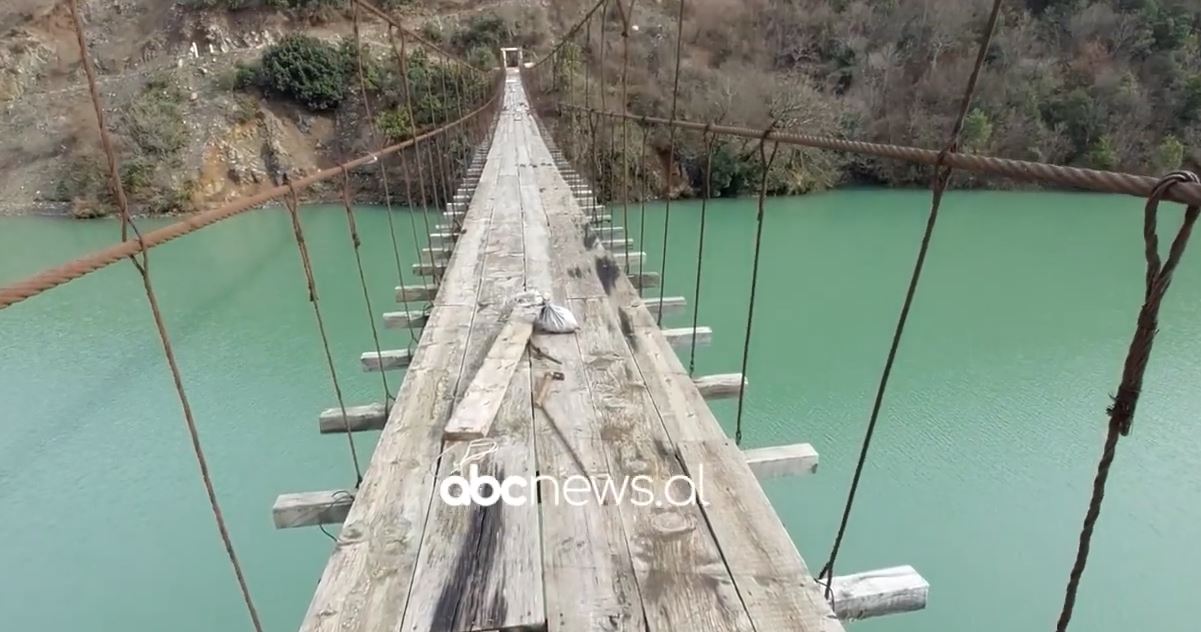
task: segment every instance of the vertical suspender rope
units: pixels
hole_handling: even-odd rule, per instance
[[[630,0],[629,8],[624,17],[622,36],[621,106],[621,112],[625,113],[628,109],[628,72],[630,24],[633,18],[634,7],[636,0]],[[621,118],[622,137],[622,198],[623,226],[629,229],[629,200],[630,196],[628,154],[628,120],[625,116]],[[627,272],[630,266],[630,240],[628,235],[623,240]],[[616,0],[620,8],[622,0]]]
[[[420,243],[416,221],[416,207],[414,202],[413,189],[409,175],[410,171],[406,155],[409,150],[398,151],[398,159],[403,175],[403,180],[413,242],[415,245]],[[405,66],[401,61],[401,52],[396,43],[393,27],[389,27],[388,32],[389,41],[395,57],[398,61],[398,71],[404,76],[406,72]],[[416,124],[409,113],[410,136],[416,136]],[[420,262],[422,256],[419,248],[417,255]],[[428,235],[428,218],[425,225]],[[406,102],[408,99],[407,88],[405,94]],[[409,309],[406,300],[404,308]],[[403,296],[404,288],[402,284],[401,291]],[[413,160],[420,160],[415,155]],[[432,249],[430,255],[432,265]],[[414,332],[410,337],[416,337]]]
[[[132,219],[120,175],[120,168],[108,131],[102,104],[79,10],[77,0],[68,0],[71,18],[95,116],[99,135],[107,163],[110,186],[117,203],[121,218],[122,241],[127,239],[128,231],[132,230],[140,245],[139,254],[130,256],[130,260],[140,275],[155,326],[183,414],[190,441],[213,516],[228,559],[231,563],[240,592],[255,631],[263,632],[263,628],[217,497],[191,406],[184,387],[182,377],[151,280],[147,244]]]
[[[641,125],[642,139],[640,152],[641,156],[641,163],[640,174],[642,182],[640,200],[640,211],[639,244],[645,244],[646,214],[646,204],[650,188],[648,180],[648,146],[649,128],[645,116],[643,116]],[[644,273],[644,260],[640,259],[638,268],[640,283],[638,288],[641,295],[642,285],[645,281]],[[630,267],[627,260],[627,269]]]
[[[762,172],[759,194],[757,198],[756,229],[753,254],[751,279],[748,306],[748,310],[741,364],[741,374],[743,378],[739,385],[739,394],[737,408],[735,437],[736,445],[741,446],[743,433],[742,428],[745,394],[745,381],[747,373],[757,288],[767,190],[768,174],[775,159],[779,144],[774,142],[769,156],[766,149],[767,137],[774,128],[774,123],[765,130],[758,147]]]
[[[397,57],[402,81],[402,90],[411,127],[415,137],[417,132],[417,124],[408,74],[407,51],[407,39],[403,31],[400,34],[400,43],[398,51],[391,29],[388,34]],[[419,188],[421,196],[422,216],[427,234],[430,232],[428,213],[428,200],[421,154],[420,144],[414,144],[414,160],[418,174]],[[440,283],[437,267],[433,260],[431,251],[430,258],[435,280]]]
[[[370,102],[363,69],[362,46],[360,35],[359,6],[358,0],[350,0],[352,8],[353,32],[357,75],[364,111],[373,140],[378,140],[380,136]],[[405,281],[394,222],[394,214],[387,170],[384,159],[378,160],[380,178],[383,186],[387,220],[396,269],[401,290],[400,298],[406,312],[410,311]],[[344,186],[344,198],[348,204],[347,209],[349,213],[349,175],[343,168]],[[415,329],[409,328],[411,344],[417,341]],[[376,343],[377,358],[382,355],[377,336]],[[414,234],[413,247],[419,252],[420,246]],[[375,328],[374,315],[369,313],[373,334]],[[384,379],[386,401],[391,397]],[[354,237],[357,258],[358,237]],[[360,264],[360,276],[362,272]]]
[[[1129,434],[1142,387],[1143,378],[1157,332],[1159,310],[1201,210],[1196,206],[1189,206],[1177,234],[1170,247],[1168,259],[1161,264],[1158,249],[1157,225],[1159,204],[1164,194],[1174,185],[1185,182],[1201,182],[1195,174],[1187,172],[1174,172],[1161,180],[1146,203],[1143,232],[1147,267],[1145,281],[1145,298],[1137,319],[1137,324],[1127,354],[1119,387],[1107,412],[1109,419],[1107,434],[1095,477],[1090,501],[1079,538],[1077,553],[1071,570],[1062,608],[1056,627],[1056,632],[1065,632],[1070,622],[1080,582],[1087,563],[1093,531],[1099,516],[1107,482],[1119,439]]]
[[[329,372],[343,420],[350,454],[356,477],[356,488],[362,483],[362,475],[354,439],[347,420],[346,408],[321,311],[312,265],[299,215],[299,200],[295,187],[288,177],[289,192],[284,201],[291,220],[293,231],[308,289],[309,301],[312,305]]]
[[[348,228],[366,309],[366,313],[377,355],[377,358],[382,356],[382,349],[375,320],[375,314],[371,301],[360,252],[361,240],[357,230],[350,190],[349,172],[345,166],[341,168],[343,177],[342,190],[342,197],[347,218]],[[383,400],[386,410],[388,404],[393,398],[387,379],[387,371],[380,370],[380,374],[384,396]],[[349,422],[346,416],[345,409],[342,409],[344,424],[349,432]]]
[[[596,183],[597,158],[596,151],[596,119],[591,106],[591,86],[592,82],[590,70],[591,66],[588,60],[591,51],[592,15],[587,18],[585,30],[585,49],[589,54],[585,56],[584,63],[585,73],[584,96],[585,113],[587,125],[587,136],[589,148],[585,157],[587,166],[588,184],[594,187]],[[597,218],[597,210],[593,202],[589,201],[589,208],[591,223],[595,226]]]
[[[605,0],[601,11],[600,30],[600,44],[598,89],[601,112],[607,112],[606,88],[605,83],[606,55],[608,46],[607,37],[607,26],[610,4]],[[602,169],[599,160],[597,164],[598,173],[593,183],[593,193],[595,198],[595,203],[599,205],[602,197],[601,192],[610,189],[607,185],[607,173],[611,170],[606,167],[611,158],[611,151],[604,161],[606,166]],[[601,128],[601,149],[604,149],[604,126],[608,117],[597,116],[597,120]],[[612,238],[612,220],[607,223],[609,238]],[[594,149],[594,157],[598,150]]]
[[[695,369],[695,356],[702,281],[702,264],[704,256],[705,235],[707,211],[707,203],[711,194],[711,173],[713,148],[715,136],[709,133],[710,124],[706,124],[706,130],[701,134],[706,153],[704,191],[701,204],[697,252],[697,263],[695,279],[693,317],[692,321],[692,336],[689,359],[689,376],[693,376]],[[659,306],[661,314],[663,310],[662,299]],[[740,386],[740,399],[743,392]],[[745,383],[745,372],[742,379]]]
[[[675,155],[675,144],[676,126],[671,124],[668,131],[669,139],[667,166],[664,183],[665,206],[664,210],[663,233],[660,273],[659,300],[660,308],[657,313],[656,322],[661,326],[663,315],[662,303],[665,295],[669,234],[669,224],[672,194],[671,184],[674,173]],[[681,56],[683,36],[683,20],[685,9],[686,0],[679,0],[679,6],[677,18],[677,42],[675,56],[672,97],[669,121],[675,121],[676,117],[679,88]]]
[[[857,491],[882,406],[889,379],[919,283],[944,194],[952,174],[952,168],[945,166],[946,156],[957,149],[961,132],[976,89],[999,18],[1003,0],[994,0],[987,24],[981,36],[977,57],[946,147],[939,155],[932,181],[932,199],[930,211],[910,280],[878,386],[869,420],[838,529],[829,558],[818,575],[818,580],[826,579],[825,597],[832,600],[833,595],[832,582],[837,558],[847,527]]]

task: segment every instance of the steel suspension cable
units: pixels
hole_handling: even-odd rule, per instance
[[[361,240],[357,228],[350,189],[349,170],[343,169],[342,199],[347,218],[349,234],[362,291],[366,310],[367,320],[369,324],[377,357],[382,357],[382,349],[375,320],[375,314],[371,301],[360,252]],[[383,389],[385,407],[393,398],[387,379],[387,371],[379,371]],[[344,424],[349,432],[349,422],[342,409]]]
[[[649,194],[648,147],[649,130],[644,124],[642,127],[641,158],[640,176],[642,181],[640,200],[640,222],[638,244],[645,244],[646,216],[646,204]],[[644,269],[645,260],[639,259],[639,290],[641,295],[642,286],[645,282]],[[630,266],[627,260],[627,271]]]
[[[1129,436],[1142,387],[1145,371],[1157,333],[1160,308],[1201,210],[1196,204],[1187,207],[1182,224],[1170,247],[1168,259],[1161,264],[1157,231],[1159,205],[1164,194],[1174,186],[1184,183],[1199,183],[1198,175],[1188,172],[1175,172],[1163,178],[1145,206],[1143,237],[1145,246],[1146,269],[1144,302],[1139,312],[1136,328],[1127,352],[1120,384],[1107,413],[1109,418],[1107,434],[1094,479],[1090,501],[1079,537],[1077,553],[1071,570],[1062,608],[1056,627],[1056,632],[1066,632],[1071,619],[1080,582],[1087,563],[1093,533],[1099,517],[1108,478],[1120,437]]]
[[[621,93],[621,108],[624,113],[628,108],[628,73],[630,24],[632,21],[636,0],[630,0],[629,11],[623,11]],[[629,187],[628,142],[628,120],[624,116],[621,120],[622,132],[622,150],[623,226],[629,228],[629,199],[630,191]],[[629,268],[630,246],[631,240],[627,237],[623,241],[627,271]],[[618,7],[622,7],[621,0],[616,0]]]
[[[660,308],[657,314],[656,323],[661,326],[663,315],[662,304],[665,293],[667,274],[667,268],[669,224],[672,197],[671,184],[674,173],[675,153],[675,141],[676,127],[672,125],[669,129],[669,141],[666,173],[664,186],[665,192],[665,203],[663,227],[663,236],[660,273],[659,302]],[[676,46],[670,119],[676,119],[679,88],[681,56],[683,37],[683,20],[686,0],[679,0],[679,6],[677,18],[677,41]]]
[[[406,33],[401,32],[399,48],[397,50],[393,31],[389,31],[389,36],[398,60],[402,83],[403,94],[410,123],[414,131],[417,129],[417,121],[413,104],[413,98],[408,73]],[[427,193],[420,149],[420,143],[414,145],[414,160],[418,176],[422,208],[422,217],[426,233],[430,235],[430,229],[427,199]],[[440,279],[437,273],[437,267],[433,261],[431,250],[431,268],[434,272],[435,281],[440,284]]]
[[[818,575],[818,580],[826,579],[825,597],[831,600],[833,595],[832,582],[837,556],[844,538],[858,488],[882,407],[890,376],[919,283],[944,194],[952,176],[953,168],[945,165],[946,156],[958,148],[962,130],[975,93],[1000,16],[1003,0],[994,0],[986,26],[981,36],[975,63],[967,84],[946,148],[941,152],[932,180],[932,202],[923,236],[880,379],[840,523],[828,560]]]
[[[697,345],[697,332],[700,304],[702,276],[702,266],[704,255],[707,204],[711,195],[711,174],[713,149],[715,137],[703,132],[702,138],[706,153],[704,190],[700,210],[699,229],[697,249],[697,264],[695,278],[693,315],[692,320],[692,336],[689,359],[689,376],[693,376],[695,369],[695,353]],[[658,309],[663,312],[662,298]],[[742,390],[740,386],[740,400]],[[745,372],[743,378],[745,383]]]
[[[775,159],[778,148],[778,143],[772,145],[770,157],[766,151],[767,135],[766,131],[758,147],[762,173],[759,192],[757,198],[756,229],[753,252],[751,280],[748,303],[748,309],[741,363],[741,373],[743,380],[740,384],[736,416],[735,444],[741,446],[743,434],[742,425],[745,396],[745,382],[748,370],[749,354],[757,295],[761,248],[769,172]],[[774,128],[774,124],[768,130]]]
[[[363,107],[373,142],[378,142],[380,135],[371,104],[364,74],[361,36],[360,29],[359,4],[357,0],[350,0],[352,7],[352,14],[357,76]],[[398,281],[401,289],[400,298],[406,312],[411,311],[408,302],[407,291],[394,222],[394,212],[385,160],[378,160],[379,172],[384,193],[387,221]],[[348,170],[343,167],[344,189],[344,197],[348,199],[349,191]],[[420,257],[420,246],[414,234],[413,247]],[[409,331],[412,344],[417,341],[415,330],[411,327]],[[392,397],[384,379],[386,397]],[[375,326],[374,315],[371,315],[370,322],[374,331]],[[377,354],[381,352],[376,335]],[[355,237],[357,255],[357,237]]]
[[[299,200],[295,187],[289,183],[289,194],[284,203],[291,220],[293,232],[308,290],[309,301],[313,307],[318,330],[334,390],[344,423],[344,427],[351,459],[356,477],[356,489],[362,482],[362,475],[354,438],[349,426],[345,404],[320,306],[312,264],[299,215]]]
[[[139,274],[163,352],[182,411],[189,438],[213,516],[228,559],[231,563],[240,592],[255,631],[262,632],[263,628],[215,490],[207,460],[200,440],[194,415],[183,382],[181,373],[151,279],[147,243],[132,218],[120,174],[120,166],[109,134],[103,107],[80,13],[77,0],[69,0],[69,9],[99,134],[108,169],[109,183],[120,213],[122,241],[126,241],[129,231],[133,232],[139,245],[138,254],[130,254],[129,259]]]
[[[420,263],[422,259],[419,234],[417,226],[416,213],[409,166],[405,151],[400,151],[398,155],[398,161],[403,175],[402,179],[405,190],[406,205],[408,212],[412,239],[417,248],[417,258]],[[404,65],[400,63],[401,53],[397,46],[394,35],[394,30],[390,27],[388,34],[391,47],[398,62],[398,69],[402,77],[406,76]],[[406,311],[410,311],[407,300],[406,290],[402,283],[400,292]],[[416,123],[409,114],[409,121],[410,133],[416,134]],[[411,339],[415,337],[415,332],[411,332]],[[432,250],[430,254],[432,266]],[[405,97],[407,102],[408,96],[406,92]],[[410,344],[409,351],[413,349]],[[428,220],[426,226],[428,232]]]

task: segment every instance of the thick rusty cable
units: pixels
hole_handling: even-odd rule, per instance
[[[701,202],[697,251],[697,262],[695,278],[693,316],[692,320],[692,336],[689,359],[689,376],[693,376],[695,369],[695,353],[697,345],[697,330],[699,319],[699,314],[702,278],[702,265],[704,257],[705,235],[707,212],[707,206],[711,193],[711,173],[714,139],[712,135],[701,134],[706,153],[704,193]],[[658,309],[663,312],[662,298]]]
[[[1153,195],[1148,199],[1145,209],[1144,228],[1145,256],[1147,265],[1144,302],[1140,309],[1135,330],[1127,354],[1119,387],[1107,412],[1109,418],[1106,438],[1094,479],[1091,498],[1079,538],[1077,553],[1070,573],[1062,610],[1057,623],[1056,632],[1066,632],[1070,622],[1080,582],[1087,563],[1094,528],[1099,517],[1108,478],[1119,440],[1130,432],[1142,387],[1145,371],[1157,333],[1160,308],[1201,210],[1198,206],[1188,206],[1183,221],[1170,248],[1167,261],[1161,264],[1158,252],[1158,206],[1165,193],[1173,187],[1188,182],[1199,183],[1198,175],[1187,172],[1175,172],[1163,178]]]
[[[862,155],[930,166],[943,166],[959,171],[1095,192],[1122,194],[1145,198],[1150,196],[1158,181],[1152,177],[1120,172],[1105,171],[941,150],[934,150],[909,146],[874,143],[847,139],[773,131],[768,140],[782,144]],[[597,114],[657,125],[669,125],[687,130],[702,131],[710,124],[712,132],[724,136],[758,139],[763,131],[750,128],[657,117],[610,111]],[[1201,184],[1185,183],[1171,189],[1164,200],[1188,205],[1201,204]],[[570,104],[560,104],[565,109],[578,108]]]
[[[150,276],[147,240],[134,224],[120,177],[120,166],[108,132],[107,125],[77,0],[69,0],[69,8],[96,121],[109,172],[110,182],[121,215],[123,243],[127,243],[128,228],[133,230],[139,249],[127,255],[139,274],[165,358],[182,411],[193,451],[216,525],[254,629],[258,632],[262,632],[263,628],[217,497],[206,457],[199,436],[193,412],[183,382],[181,373]]]
[[[312,264],[299,215],[299,199],[294,186],[289,183],[289,194],[285,199],[285,205],[290,217],[294,236],[307,286],[309,301],[313,307],[317,325],[335,394],[342,416],[350,454],[356,477],[356,488],[362,483],[362,475],[354,439],[347,418],[346,408],[321,311]]]
[[[368,122],[368,129],[371,134],[372,142],[379,142],[380,134],[370,101],[364,73],[361,36],[360,31],[359,5],[356,0],[351,0],[352,9],[353,31],[357,75],[364,112]],[[407,292],[394,222],[394,212],[390,190],[390,185],[385,162],[381,159],[378,163],[381,182],[383,187],[387,221],[397,274],[398,282],[401,289],[400,296],[405,311],[409,312]],[[344,181],[344,197],[349,205],[349,183],[348,170],[342,169]],[[420,245],[414,234],[413,246],[420,258]],[[410,328],[410,342],[417,342],[415,330]],[[390,396],[385,377],[384,381],[386,398]],[[358,239],[356,235],[356,257],[358,256],[357,247]],[[374,330],[374,316],[370,321]],[[377,352],[380,351],[377,338]]]
[[[597,116],[587,112],[588,142],[589,150],[586,157],[588,183],[595,187],[597,182],[596,174],[598,163],[596,140],[596,124]],[[586,58],[591,57],[592,43],[592,21],[590,18],[585,28],[585,61],[584,65],[585,73],[585,80],[584,103],[591,108],[592,99],[591,94],[592,81],[591,72],[591,65]],[[592,224],[597,224],[597,206],[594,201],[589,201]],[[602,6],[608,5],[602,0]]]
[[[289,191],[287,185],[281,185],[211,210],[198,213],[165,227],[148,232],[138,239],[129,239],[43,271],[0,289],[0,310],[79,278],[133,255],[186,235],[205,227],[256,208],[271,201],[285,197]],[[427,138],[446,132],[450,129],[470,122],[491,109],[498,96],[494,94],[489,101],[452,125],[432,130],[405,141],[383,148],[340,165],[322,170],[293,182],[301,188],[339,176],[342,168],[355,169],[400,152]]]
[[[739,392],[736,415],[735,444],[741,446],[743,434],[742,424],[745,398],[745,386],[748,369],[750,344],[751,344],[760,264],[761,246],[765,213],[769,172],[775,160],[779,145],[774,143],[769,157],[766,148],[766,131],[762,136],[758,149],[762,174],[759,192],[757,198],[756,229],[753,252],[751,277],[748,302],[748,308],[741,362],[741,372],[742,380],[739,385]]]
[[[402,81],[402,90],[410,123],[416,130],[417,121],[413,104],[413,98],[408,74],[407,45],[404,31],[401,31],[400,43],[398,50],[393,31],[388,31],[391,44],[397,57]],[[420,143],[414,145],[414,160],[418,176],[422,208],[422,217],[426,234],[430,234],[430,229],[427,192],[422,161]],[[432,250],[431,252],[431,267],[436,283],[440,282],[437,272],[437,266],[432,260]]]
[[[377,357],[382,355],[382,349],[375,320],[375,314],[371,301],[360,251],[362,241],[359,235],[351,198],[349,171],[343,170],[342,198],[347,218],[349,234],[365,304],[367,319],[372,335]],[[387,378],[387,371],[379,371],[381,377],[385,406],[393,397]],[[343,418],[344,424],[349,432],[349,422],[343,409]]]
[[[665,293],[667,274],[668,238],[672,196],[671,184],[674,173],[675,155],[675,144],[676,126],[669,126],[669,140],[667,160],[667,166],[664,187],[665,206],[664,210],[663,233],[660,274],[661,278],[659,289],[660,309],[657,314],[656,323],[661,326],[663,316],[662,303]],[[676,117],[679,88],[681,55],[683,36],[683,22],[686,0],[679,0],[679,6],[677,18],[677,43],[676,47],[670,117],[673,121]],[[773,148],[773,157],[776,150]]]
[[[981,36],[975,64],[966,86],[957,117],[951,131],[947,146],[937,162],[932,180],[932,201],[924,233],[879,382],[873,405],[837,533],[828,560],[818,575],[818,580],[826,578],[825,595],[829,601],[833,598],[832,580],[838,555],[846,530],[880,413],[895,360],[919,283],[944,194],[949,184],[954,169],[945,164],[947,156],[958,148],[962,128],[973,99],[999,19],[1004,0],[994,0],[987,24]]]

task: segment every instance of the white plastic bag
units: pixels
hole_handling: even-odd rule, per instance
[[[544,304],[535,324],[536,328],[540,331],[550,333],[571,333],[577,330],[579,325],[573,313],[567,308],[553,303],[547,300]]]

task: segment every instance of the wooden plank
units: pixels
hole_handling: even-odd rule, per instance
[[[831,583],[834,599],[834,610],[839,618],[847,621],[925,609],[928,600],[929,584],[913,567],[906,565],[849,575],[834,577]]]
[[[272,516],[275,527],[279,529],[314,526],[321,524],[338,524],[344,521],[354,501],[354,490],[336,490],[282,494],[278,496],[272,508]]]
[[[627,248],[631,248],[635,247],[634,241],[632,239],[624,238],[602,238],[599,243],[607,250],[617,252],[623,252]]]
[[[627,274],[629,281],[635,288],[639,289],[658,288],[661,282],[660,273],[647,271],[645,272],[631,272]]]
[[[371,632],[394,629],[407,605],[414,568],[435,483],[434,474],[440,451],[440,430],[450,411],[472,313],[469,307],[449,306],[435,308],[381,437],[301,626],[302,632]]]
[[[532,503],[521,506],[496,505],[463,507],[445,504],[437,497],[429,517],[408,608],[398,629],[459,631],[509,629],[541,629],[545,624],[537,506]],[[505,311],[504,304],[524,283],[520,205],[516,203],[515,145],[508,143],[493,156],[499,168],[496,209],[482,252],[485,262],[475,301],[480,306],[473,317],[465,360],[460,373],[458,412],[472,395],[473,377],[486,371],[490,351],[503,323],[496,315]],[[480,463],[480,472],[503,478],[507,475],[533,477],[532,414],[530,406],[529,363],[519,358],[511,379],[506,379],[491,438],[497,443],[497,450]],[[450,441],[439,469],[439,479],[445,480],[468,447],[466,442]],[[501,127],[511,134],[520,117],[502,114]],[[534,311],[527,316],[532,323]]]
[[[395,289],[397,302],[414,301],[425,301],[432,300],[436,297],[438,289],[437,284],[409,284]]]
[[[662,335],[669,345],[677,349],[684,349],[688,348],[693,344],[695,331],[695,342],[698,346],[707,345],[711,342],[712,336],[712,331],[710,327],[703,326],[694,327],[667,328],[662,330]]]
[[[684,630],[753,630],[745,609],[722,559],[722,555],[697,504],[655,508],[627,502],[618,504],[636,574],[649,630],[662,632]],[[576,334],[594,407],[603,413],[599,421],[610,469],[615,477],[647,476],[651,489],[662,490],[673,478],[684,474],[660,423],[646,423],[657,414],[645,389],[613,308],[603,299],[573,301],[573,310],[582,316],[581,329]]]
[[[409,366],[413,356],[408,349],[398,349],[396,350],[383,350],[379,352],[372,351],[361,354],[360,359],[363,370],[370,372],[385,370],[392,370]]]
[[[383,429],[390,408],[384,404],[379,402],[370,404],[346,407],[344,418],[341,407],[327,409],[319,415],[319,430],[321,434],[340,433],[348,430],[352,432]]]
[[[444,275],[450,263],[443,261],[437,261],[431,264],[428,261],[419,263],[412,264],[412,270],[414,274],[425,276],[439,276]]]
[[[610,253],[610,256],[620,265],[628,266],[634,263],[638,263],[641,264],[645,258],[645,253],[640,251],[631,251],[627,253],[623,250],[617,250]]]
[[[726,374],[716,374],[697,377],[692,380],[700,395],[708,400],[731,398],[737,398],[748,385],[748,381],[739,373],[730,373]]]
[[[721,485],[706,485],[705,497],[709,504],[701,506],[749,614],[758,630],[803,630],[815,632],[843,632],[841,626],[783,526],[741,452],[726,435],[656,325],[654,317],[644,309],[633,287],[619,279],[613,295],[631,326],[631,349],[651,396],[686,471],[696,478],[703,471],[705,482],[720,481]]]
[[[542,521],[542,568],[547,590],[546,605],[548,632],[646,632],[643,605],[617,504],[599,502],[593,497],[581,504],[563,502],[547,493],[539,505]],[[585,368],[573,335],[535,335],[534,342],[558,362],[540,356],[532,359],[535,378],[559,372],[563,378],[551,381],[542,405],[534,410],[539,473],[564,481],[576,475],[605,480],[612,476],[607,462],[597,409],[593,407],[586,383]]]
[[[812,445],[805,443],[788,444],[744,450],[744,458],[757,479],[761,481],[780,477],[815,473],[819,463],[819,455]]]
[[[423,310],[411,310],[405,311],[386,312],[382,315],[385,328],[420,328],[424,326],[428,319],[428,314]]]

